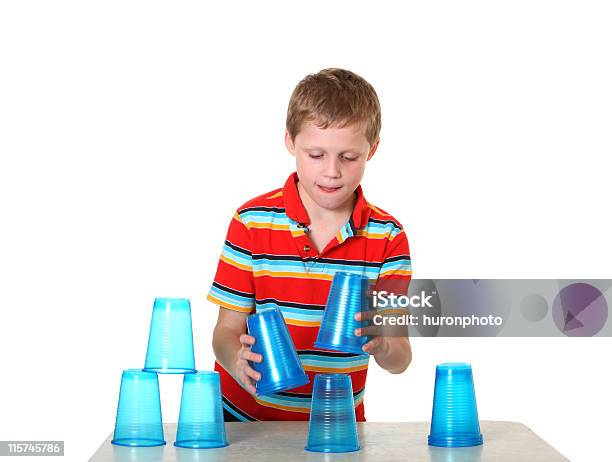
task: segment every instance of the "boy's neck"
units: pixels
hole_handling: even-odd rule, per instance
[[[307,193],[298,180],[297,185],[299,196],[310,219],[311,224],[318,223],[332,222],[343,218],[343,223],[347,222],[352,214],[357,198],[357,194],[353,193],[350,197],[342,206],[335,209],[326,209],[318,205]]]

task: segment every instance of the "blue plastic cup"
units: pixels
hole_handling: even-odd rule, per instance
[[[252,368],[261,374],[261,378],[256,384],[256,394],[260,396],[278,392],[298,387],[306,384],[310,381],[302,366],[282,314],[278,308],[269,308],[256,313],[247,318],[248,333],[257,340],[251,349],[255,353],[261,354],[263,358],[261,363],[251,362]]]
[[[192,373],[196,372],[195,365],[190,304],[189,299],[167,298],[156,298],[153,307],[145,365],[143,371],[171,374],[179,374]]]
[[[181,403],[176,438],[174,445],[178,447],[195,449],[202,448],[216,448],[228,446],[224,423],[220,377],[218,372],[210,371],[201,371],[193,374],[185,374],[183,382]]]
[[[114,434],[112,444],[123,446],[141,447],[146,446],[159,446],[165,444],[162,421],[159,385],[157,374],[143,371],[139,369],[128,369],[123,372],[121,382]]]
[[[367,311],[367,296],[368,280],[356,274],[345,272],[337,272],[334,276],[329,293],[318,335],[314,347],[324,349],[359,354],[367,354],[361,349],[369,340],[367,336],[358,336],[354,334],[355,329],[364,327],[363,323],[354,319],[355,313]]]
[[[464,447],[481,445],[484,441],[480,430],[472,372],[471,365],[463,363],[445,363],[437,366],[435,384],[430,434],[428,438],[428,445],[442,447]]]
[[[316,374],[314,382],[307,444],[305,449],[309,451],[330,453],[347,452],[352,452],[360,449],[357,432],[354,401],[351,378],[346,374]]]

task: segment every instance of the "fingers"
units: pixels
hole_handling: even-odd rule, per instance
[[[240,380],[249,393],[256,395],[256,389],[255,385],[256,381],[261,380],[261,374],[248,366],[244,366],[242,370],[238,375]]]
[[[259,381],[261,378],[261,374],[253,369],[249,367],[246,367],[245,370],[245,374],[252,379],[256,381]]]
[[[373,319],[378,313],[376,310],[371,310],[367,311],[357,312],[354,317],[355,320],[360,321],[369,321]]]
[[[383,333],[383,329],[379,326],[366,326],[368,327],[359,328],[355,329],[354,335],[358,336],[381,336]]]
[[[261,354],[255,353],[254,353],[249,349],[243,348],[240,353],[240,359],[241,359],[258,363],[262,362],[263,358]]]
[[[357,312],[354,317],[356,321],[359,321],[363,323],[361,328],[355,329],[355,336],[377,336],[382,334],[382,331],[379,326],[372,325],[367,321],[371,321],[377,314],[377,310],[370,310],[368,311]]]
[[[362,321],[362,327],[355,330],[355,335],[360,336],[402,337],[408,337],[409,332],[408,325],[397,321],[401,321],[400,317],[410,313],[407,310],[388,312],[372,310],[359,312],[355,314],[355,321]],[[375,316],[379,316],[378,320]]]
[[[242,334],[239,339],[243,346],[241,350],[239,355],[240,359],[246,360],[247,361],[251,361],[259,363],[263,360],[262,355],[254,353],[250,350],[251,346],[255,343],[255,338],[251,336],[246,334]]]
[[[256,340],[254,337],[247,334],[241,334],[239,340],[242,345],[245,345],[250,346],[254,345]]]
[[[251,351],[251,346],[255,344],[256,339],[254,337],[247,334],[243,334],[238,338],[242,346],[239,352],[239,360],[246,362],[242,363],[239,361],[238,367],[240,371],[237,376],[248,392],[254,395],[256,394],[255,382],[261,379],[261,374],[250,367],[246,361],[258,363],[262,362],[263,358],[261,354],[255,353]]]
[[[377,337],[366,343],[362,348],[364,352],[367,352],[371,354],[375,354],[380,347],[381,341],[382,341],[380,337]]]
[[[246,375],[246,371],[239,374],[239,378],[242,383],[245,387],[249,393],[254,394],[252,395],[256,394],[256,389],[254,385],[254,382]]]

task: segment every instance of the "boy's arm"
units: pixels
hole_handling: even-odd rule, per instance
[[[412,359],[412,353],[407,328],[394,328],[384,336],[385,331],[375,326],[356,329],[355,335],[366,335],[377,334],[362,349],[374,356],[377,364],[388,371],[395,374],[404,372],[410,364]],[[375,286],[375,290],[398,294],[407,294],[412,272],[412,268],[409,247],[406,235],[403,228],[389,241],[379,278]],[[365,320],[364,316],[370,319],[375,312],[356,313],[355,319],[359,321]]]
[[[212,345],[218,363],[236,379],[245,389],[254,395],[255,391],[254,383],[260,378],[260,374],[250,367],[249,361],[261,362],[261,356],[252,352],[251,347],[255,342],[254,338],[246,334],[247,330],[246,320],[249,314],[255,311],[255,300],[252,267],[251,240],[249,230],[237,211],[230,222],[226,238],[218,264],[217,271],[207,299],[219,306],[218,320],[213,333]]]
[[[250,393],[255,394],[255,381],[260,380],[260,374],[250,367],[249,361],[262,362],[262,355],[251,352],[251,347],[255,342],[255,338],[251,336],[247,335],[246,320],[249,314],[219,307],[219,313],[217,323],[214,329],[212,344],[214,352],[218,362],[247,389]]]

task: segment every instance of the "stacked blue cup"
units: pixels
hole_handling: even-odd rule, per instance
[[[309,451],[331,453],[352,452],[360,449],[357,432],[354,402],[351,378],[346,374],[316,374],[314,382],[307,444],[305,449]]]
[[[218,372],[208,371],[203,371],[192,374],[185,374],[183,383],[181,403],[175,446],[185,448],[216,448],[223,447],[228,445],[226,437],[222,404],[220,378]]]
[[[337,272],[334,276],[317,338],[313,346],[324,349],[359,354],[366,354],[362,349],[369,339],[365,336],[358,336],[354,334],[355,329],[363,327],[362,323],[354,319],[355,314],[367,310],[367,288],[368,280],[356,274],[345,272]]]
[[[163,432],[159,386],[157,374],[143,371],[139,369],[128,369],[123,372],[121,382],[114,435],[112,443],[116,445],[137,447],[146,446],[159,446],[165,444]]]
[[[156,298],[154,304],[144,369],[145,371],[172,374],[179,374],[192,373],[196,371],[195,366],[190,303],[188,299],[172,298]]]
[[[251,349],[254,353],[262,354],[263,359],[261,363],[251,363],[252,368],[261,374],[261,378],[256,384],[256,394],[260,396],[278,392],[298,387],[307,384],[309,380],[299,359],[289,332],[281,312],[278,308],[268,308],[260,311],[248,317],[247,322],[249,335],[253,336],[256,340]]]
[[[478,418],[474,386],[471,365],[463,363],[446,363],[436,366],[436,374],[430,434],[428,438],[428,445],[442,447],[464,447],[481,445],[483,441]]]

